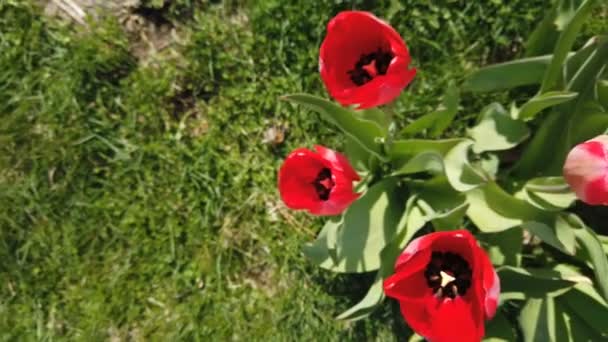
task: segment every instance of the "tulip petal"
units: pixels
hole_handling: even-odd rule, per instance
[[[362,109],[378,106],[393,101],[412,80],[416,73],[415,69],[407,69],[411,59],[407,46],[401,37],[392,27],[369,12],[353,11],[345,11],[340,13],[329,22],[326,36],[320,48],[319,61],[319,70],[324,83],[328,91],[333,98],[344,106],[355,105]],[[369,74],[372,79],[363,84],[355,84],[350,74],[363,56],[368,56],[380,50],[393,56],[388,68],[380,74]]]
[[[456,230],[428,234],[414,240],[408,245],[396,262],[395,273],[387,278],[384,284],[385,294],[399,301],[404,319],[412,329],[432,342],[451,341],[480,341],[485,332],[484,321],[495,315],[500,289],[499,279],[486,253],[479,246],[472,234],[466,230]],[[442,296],[442,292],[433,292],[424,274],[434,252],[453,253],[465,259],[472,271],[470,288],[464,288],[465,293],[454,297]]]
[[[397,269],[394,275],[387,278],[384,282],[384,290],[386,295],[399,300],[403,300],[414,299],[421,296],[425,293],[430,293],[430,288],[428,287],[424,278],[424,269],[428,263],[430,258],[430,250],[424,250],[410,258],[407,263],[402,263]]]
[[[608,136],[602,135],[578,145],[573,148],[569,153],[566,158],[563,169],[564,177],[571,188],[576,194],[579,199],[591,205],[604,205],[608,204],[608,157],[606,152],[608,145]]]
[[[359,177],[343,155],[322,146],[315,146],[317,153],[304,148],[296,149],[286,158],[278,173],[278,185],[282,200],[290,209],[305,209],[314,215],[336,215],[341,213],[361,195],[353,192],[353,180],[359,180]],[[319,191],[320,181],[319,177],[323,177],[323,185],[329,192],[329,196],[321,198]],[[327,178],[331,174],[331,180]]]
[[[319,145],[315,145],[314,147],[321,157],[322,158],[330,163],[332,170],[338,170],[344,173],[344,176],[351,182],[360,180],[359,176],[351,165],[346,157],[342,154],[332,150]]]
[[[439,303],[433,308],[432,317],[432,335],[428,336],[429,340],[436,342],[465,342],[480,341],[481,339],[477,332],[477,325],[480,324],[483,326],[483,322],[475,322],[471,313],[470,303],[467,302],[460,297],[453,299],[446,299],[442,302],[436,301]]]

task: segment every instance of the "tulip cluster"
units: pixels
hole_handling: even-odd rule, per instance
[[[405,321],[417,332],[431,341],[478,341],[484,336],[484,320],[492,317],[496,310],[499,292],[499,280],[487,256],[470,233],[464,229],[449,232],[431,233],[411,242],[396,261],[394,274],[384,281],[385,294],[399,301]],[[320,47],[319,66],[321,77],[330,95],[343,106],[355,106],[358,110],[380,106],[393,101],[414,78],[417,70],[409,66],[411,59],[405,42],[391,26],[367,12],[349,11],[340,13],[328,23],[326,36]],[[315,151],[299,148],[290,153],[279,170],[278,187],[284,203],[291,209],[305,210],[314,215],[340,215],[361,195],[353,190],[353,183],[359,181],[360,177],[343,154],[322,146],[315,146]]]
[[[500,104],[492,104],[482,111],[479,123],[468,132],[471,139],[447,139],[440,142],[413,139],[394,142],[388,134],[389,126],[365,115],[383,115],[381,107],[394,101],[416,76],[416,69],[410,66],[411,58],[406,44],[394,28],[370,13],[357,11],[345,11],[331,19],[319,52],[319,73],[328,93],[338,104],[310,96],[302,103],[320,112],[330,112],[329,119],[358,143],[358,147],[381,167],[363,167],[365,174],[358,174],[346,155],[323,146],[296,149],[287,156],[278,172],[278,186],[281,197],[287,207],[320,216],[343,215],[340,219],[328,221],[308,255],[322,267],[339,272],[363,272],[378,271],[377,280],[361,303],[344,313],[359,319],[356,310],[366,313],[386,296],[398,301],[404,321],[417,333],[432,342],[478,342],[485,336],[485,322],[496,316],[501,286],[513,284],[518,281],[504,281],[502,267],[497,273],[489,256],[471,232],[459,227],[465,214],[475,227],[484,233],[508,232],[521,249],[522,229],[527,229],[561,252],[576,257],[583,254],[574,251],[578,243],[595,254],[592,261],[599,280],[608,267],[597,241],[589,238],[589,231],[573,214],[562,212],[576,200],[565,181],[580,200],[590,205],[608,205],[608,135],[602,135],[575,146],[564,159],[563,177],[556,177],[565,154],[546,155],[546,160],[557,160],[557,167],[547,161],[545,177],[538,177],[545,166],[538,157],[530,158],[537,150],[530,147],[508,173],[525,174],[528,178],[511,182],[517,193],[511,194],[501,188],[497,169],[503,165],[475,165],[469,158],[470,151],[478,154],[477,162],[485,158],[480,153],[508,150],[528,138],[529,132],[525,122],[543,109],[541,105],[514,106],[510,114]],[[410,124],[415,127],[427,126],[443,114],[453,118],[459,105],[448,99],[442,109]],[[418,209],[424,212],[424,218],[410,220],[410,204],[426,194]],[[564,102],[577,94],[547,92],[544,96],[549,98],[544,105],[554,100],[550,95]],[[528,271],[506,264],[506,273],[522,278],[529,275]],[[410,196],[407,202],[391,195],[402,190]],[[559,225],[560,233],[552,236],[551,224]],[[420,173],[430,175],[432,179],[413,179]],[[603,282],[604,297],[608,299],[608,282]],[[438,124],[438,129],[449,126],[450,119]],[[403,217],[393,212],[405,206]],[[368,220],[371,215],[382,216],[375,220]],[[533,140],[529,145],[535,147],[538,141]],[[416,237],[421,230],[428,233]],[[545,274],[556,273],[550,268]]]

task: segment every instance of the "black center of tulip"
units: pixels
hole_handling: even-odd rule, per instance
[[[319,199],[325,201],[329,199],[330,192],[334,185],[334,182],[332,178],[332,174],[330,168],[323,168],[318,174],[312,184],[315,188]]]
[[[467,261],[457,254],[449,252],[433,252],[430,260],[425,270],[425,276],[428,286],[432,289],[434,294],[439,298],[443,298],[447,297],[454,299],[457,295],[464,296],[471,285],[472,271]]]
[[[360,86],[372,80],[376,75],[385,75],[394,56],[391,52],[383,51],[382,49],[378,49],[377,51],[367,54],[362,55],[355,65],[353,70],[347,71],[352,81],[358,86]]]

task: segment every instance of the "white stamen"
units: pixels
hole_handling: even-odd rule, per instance
[[[449,283],[456,279],[456,278],[448,274],[443,271],[440,271],[441,281],[441,287],[444,287]]]

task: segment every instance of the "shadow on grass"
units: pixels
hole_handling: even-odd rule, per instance
[[[345,328],[339,336],[338,340],[372,340],[383,334],[385,338],[387,333],[393,335],[395,340],[403,341],[408,339],[412,334],[412,330],[406,325],[401,316],[399,304],[390,298],[386,298],[376,309],[371,315],[362,319],[345,323]],[[356,274],[335,274],[328,272],[319,272],[313,279],[327,294],[337,299],[335,316],[337,316],[342,312],[355,305],[365,296],[368,290],[375,280],[375,272]]]

